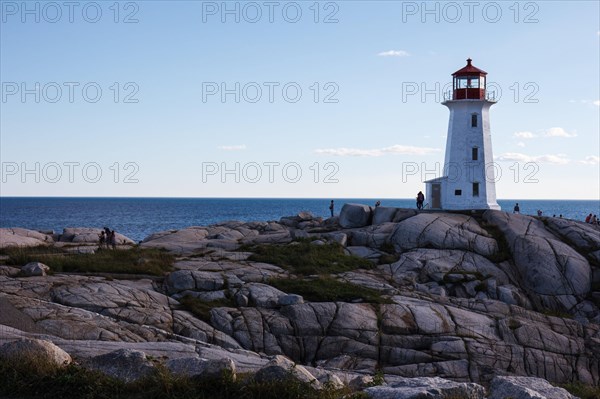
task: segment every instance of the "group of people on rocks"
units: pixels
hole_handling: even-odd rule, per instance
[[[416,204],[418,209],[420,210],[424,209],[424,205],[425,197],[424,195],[420,190],[416,198]],[[334,217],[334,209],[335,207],[334,200],[331,200],[329,207],[331,217]],[[375,204],[375,208],[380,207],[381,205],[381,201],[377,200]]]
[[[99,249],[106,247],[106,249],[110,249],[112,247],[113,250],[116,249],[117,242],[116,238],[116,234],[114,230],[110,230],[108,227],[104,227],[99,236]]]
[[[585,218],[585,222],[594,225],[600,225],[600,220],[597,216],[597,215],[591,213]]]
[[[416,205],[418,210],[424,209],[424,205],[425,197],[421,190],[419,191],[416,198]],[[594,225],[600,225],[600,220],[597,216],[591,213],[585,218],[585,222]],[[517,214],[521,214],[519,203],[516,203],[513,209],[513,213]],[[334,215],[334,200],[331,200],[329,207],[330,212],[332,218]],[[540,217],[543,215],[543,211],[539,209],[537,211],[537,216]],[[374,204],[376,208],[380,206],[382,202],[378,201]],[[559,218],[563,218],[563,214],[559,214]],[[552,217],[557,217],[555,213]]]

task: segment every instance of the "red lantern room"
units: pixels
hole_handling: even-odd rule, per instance
[[[459,100],[470,99],[479,100],[485,100],[486,94],[486,78],[487,72],[475,67],[471,65],[472,59],[468,58],[466,66],[452,74],[453,78],[453,93],[452,100]]]

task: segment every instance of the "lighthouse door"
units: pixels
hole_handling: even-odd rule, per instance
[[[441,185],[439,184],[432,184],[431,187],[431,207],[434,209],[440,209],[441,207]]]

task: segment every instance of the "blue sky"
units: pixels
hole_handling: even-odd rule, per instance
[[[435,176],[444,154],[449,111],[441,103],[442,89],[469,56],[477,67],[486,70],[500,101],[490,109],[494,156],[502,174],[496,183],[498,198],[600,199],[600,13],[598,1],[473,2],[342,1],[334,2],[204,2],[200,1],[74,2],[71,10],[61,2],[1,2],[0,77],[2,84],[0,119],[1,195],[64,196],[283,197],[351,197],[406,198],[425,188],[421,181]]]

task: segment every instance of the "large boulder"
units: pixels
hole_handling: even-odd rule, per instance
[[[238,306],[247,306],[271,308],[278,307],[280,298],[286,297],[286,293],[279,290],[266,284],[256,283],[249,283],[245,285],[235,293],[234,298]]]
[[[372,216],[372,209],[370,206],[358,204],[346,203],[342,208],[339,218],[339,225],[343,228],[357,228],[366,226],[370,223]]]
[[[319,380],[308,371],[305,367],[296,364],[283,356],[277,355],[264,367],[259,370],[254,377],[255,381],[260,383],[265,382],[276,382],[290,379],[299,382],[308,384],[315,388],[321,388],[321,384]]]
[[[541,378],[529,377],[507,376],[498,376],[493,379],[490,388],[491,393],[488,399],[504,399],[508,398],[515,399],[577,399],[563,388],[556,387],[552,385],[547,381]]]
[[[52,235],[50,235],[38,232],[38,231],[20,228],[0,228],[0,249],[11,247],[32,247],[44,245],[49,245],[53,243]]]
[[[140,246],[144,248],[162,248],[172,252],[183,254],[205,249],[207,245],[207,238],[209,234],[208,230],[204,227],[190,227],[180,230],[166,231],[152,234],[144,239]]]
[[[378,386],[367,388],[365,391],[370,398],[375,399],[450,399],[454,398],[469,399],[483,399],[485,396],[485,389],[480,385],[472,383],[461,383],[448,380],[437,377],[431,378],[423,377],[417,378],[406,378],[386,386]]]
[[[399,208],[391,207],[384,207],[380,206],[374,208],[373,215],[373,225],[389,222],[393,222],[396,214]]]
[[[127,349],[120,349],[109,353],[93,357],[84,363],[85,367],[95,370],[107,375],[121,380],[125,382],[130,382],[138,380],[151,374],[155,368],[152,362],[147,358],[145,353],[139,350]]]
[[[494,238],[476,222],[474,218],[465,215],[457,214],[425,213],[421,213],[398,223],[390,239],[397,251],[401,252],[417,248],[460,249],[475,252],[484,256],[492,256],[498,252],[498,244]]]
[[[26,277],[39,276],[46,276],[49,271],[50,271],[50,267],[40,262],[31,262],[24,265],[21,269],[21,274]]]
[[[381,223],[360,229],[356,229],[348,232],[348,245],[357,246],[366,246],[377,249],[381,248],[387,243],[390,236],[396,227],[396,223]]]
[[[176,375],[183,375],[192,377],[199,376],[205,378],[217,378],[221,377],[226,373],[230,373],[234,380],[236,377],[236,368],[235,364],[231,359],[227,358],[216,360],[210,360],[193,357],[187,358],[178,358],[167,361],[165,365],[170,372]]]
[[[6,343],[0,347],[0,358],[20,362],[24,360],[34,361],[47,362],[56,366],[62,367],[70,364],[72,360],[69,354],[51,342],[38,339],[21,339],[23,340],[14,341]]]

